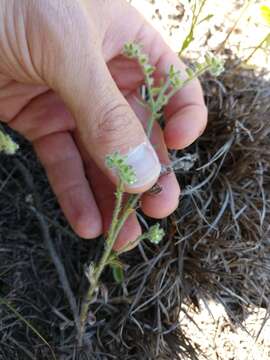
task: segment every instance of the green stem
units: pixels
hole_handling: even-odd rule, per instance
[[[152,113],[148,121],[148,123],[146,133],[148,138],[152,137],[151,136],[152,130],[154,123],[160,115],[156,113]]]
[[[162,87],[157,98],[156,103],[159,104],[159,103],[162,98],[166,93],[166,92],[169,88],[171,84],[170,78],[168,78],[165,83]]]
[[[270,33],[266,35],[263,39],[256,47],[251,53],[244,61],[244,63],[247,63],[254,55],[263,45],[268,39],[269,37],[270,39]]]
[[[149,102],[150,108],[152,111],[155,107],[155,103],[153,93],[152,94],[151,78],[148,74],[144,73],[146,86],[148,92],[149,98]]]
[[[168,99],[168,103],[170,101],[172,97],[176,95],[177,91],[178,93],[180,89],[186,86],[186,85],[200,76],[212,67],[209,65],[205,65],[203,68],[195,73],[194,74],[193,76],[186,79],[180,86],[175,88],[167,95]]]
[[[183,42],[182,46],[178,54],[178,56],[182,56],[183,52],[188,48],[190,44],[194,39],[193,40],[194,31],[198,22],[199,18],[200,15],[205,5],[207,0],[203,0],[197,13],[196,15],[196,11],[197,4],[196,0],[193,9],[192,8],[193,15],[191,27],[188,34]],[[187,43],[187,39],[189,39],[188,41]]]
[[[148,234],[144,234],[140,235],[140,236],[136,238],[136,240],[127,244],[122,249],[121,247],[121,251],[118,252],[117,255],[120,255],[124,253],[129,250],[131,246],[136,245],[136,246],[139,245],[140,242],[146,239]]]
[[[112,217],[112,221],[110,229],[108,235],[107,243],[109,243],[112,241],[111,239],[114,235],[118,220],[122,205],[124,192],[124,186],[123,182],[120,181],[116,191],[116,203]]]
[[[151,116],[148,121],[147,134],[148,138],[150,138],[154,123],[160,117],[160,113],[159,113],[161,109],[158,108],[158,105],[164,95],[165,95],[169,88],[171,83],[170,79],[167,79],[167,80],[161,89],[159,94],[155,102],[154,111],[153,110]],[[185,81],[181,83],[179,87],[174,88],[171,92],[166,95],[168,103],[172,97],[183,87],[187,85],[190,82],[200,76],[206,71],[210,69],[210,65],[205,65],[203,68],[196,72],[193,76],[186,79]]]
[[[124,208],[120,217],[120,215],[123,198],[123,184],[120,184],[116,194],[116,203],[111,224],[106,242],[105,250],[94,272],[93,277],[91,280],[90,286],[83,301],[81,308],[80,321],[80,330],[78,338],[78,343],[81,348],[82,345],[84,332],[88,313],[90,305],[94,298],[99,281],[101,275],[104,269],[107,265],[112,252],[113,247],[122,228],[128,218],[138,202],[142,194],[130,195]]]
[[[137,194],[135,195],[130,195],[128,199],[127,203],[123,211],[122,215],[119,219],[117,226],[115,230],[115,233],[116,239],[119,234],[121,229],[130,215],[134,210],[141,196],[141,194]]]
[[[117,188],[116,195],[116,203],[113,214],[111,224],[106,242],[105,249],[101,258],[93,274],[88,274],[93,277],[91,280],[90,286],[82,303],[80,317],[80,327],[79,336],[78,340],[79,346],[82,346],[83,338],[89,307],[95,295],[98,285],[100,277],[103,271],[107,264],[119,232],[118,227],[118,221],[121,210],[123,199],[124,191],[124,185],[121,181]]]
[[[80,322],[80,330],[78,336],[78,343],[80,347],[82,345],[89,308],[95,296],[101,275],[105,267],[109,264],[113,249],[115,243],[122,228],[130,215],[135,209],[142,194],[130,195],[123,209],[122,208],[124,189],[124,183],[121,181],[117,188],[115,209],[113,213],[111,225],[108,234],[104,251],[100,260],[96,267],[91,272],[89,268],[89,277],[90,285],[81,305]],[[170,83],[169,78],[165,83],[161,89],[159,94],[156,100],[152,91],[151,82],[151,77],[147,74],[145,74],[147,88],[149,95],[149,104],[151,115],[148,121],[147,134],[148,138],[150,138],[154,123],[160,116],[160,109],[157,108],[159,103],[170,87]],[[206,65],[205,67],[189,78],[181,84],[182,87],[209,68]],[[166,95],[167,100],[174,96],[176,92],[180,90],[180,86],[178,88],[174,88],[170,93]]]

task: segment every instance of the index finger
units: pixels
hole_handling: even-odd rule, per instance
[[[180,149],[184,148],[192,143],[201,135],[205,128],[207,123],[207,109],[204,102],[203,93],[199,80],[195,79],[186,86],[181,89],[171,100],[165,109],[165,115],[166,123],[164,131],[164,135],[167,147],[173,149]],[[146,22],[137,35],[136,42],[140,43],[144,46],[144,51],[149,57],[150,61],[156,68],[156,75],[157,79],[164,78],[168,73],[171,65],[184,74],[186,66],[165,42],[160,34],[149,24]]]

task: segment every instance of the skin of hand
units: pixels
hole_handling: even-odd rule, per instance
[[[126,155],[137,174],[138,182],[126,190],[130,192],[142,192],[150,188],[159,178],[160,163],[169,164],[168,149],[183,149],[194,141],[204,130],[207,120],[207,112],[199,82],[195,80],[176,95],[165,109],[166,124],[163,131],[156,124],[151,140],[152,146],[145,136],[144,126],[149,114],[137,101],[138,89],[143,82],[143,77],[137,64],[121,55],[124,44],[130,41],[142,44],[156,70],[156,80],[165,76],[171,64],[180,69],[184,69],[184,65],[166,44],[161,37],[132,6],[123,0],[2,0],[0,6],[0,119],[27,138],[32,144],[47,173],[51,185],[66,217],[77,234],[83,238],[94,238],[108,230],[114,205],[115,175],[105,167],[105,157],[117,151]],[[159,182],[163,190],[156,196],[144,194],[142,198],[142,211],[153,218],[167,217],[178,205],[180,190],[175,174],[160,177]],[[128,220],[118,238],[115,249],[119,249],[137,238],[142,231],[134,213]]]

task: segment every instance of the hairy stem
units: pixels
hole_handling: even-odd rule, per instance
[[[95,296],[97,289],[100,277],[104,269],[108,264],[112,251],[113,247],[122,228],[130,215],[136,207],[141,196],[141,194],[131,195],[128,198],[120,216],[124,190],[124,184],[121,182],[117,189],[116,196],[116,203],[109,232],[107,238],[104,252],[93,274],[89,274],[89,278],[92,276],[89,288],[83,301],[81,306],[79,340],[79,346],[82,346],[83,337],[85,329],[89,308]],[[160,116],[160,112],[155,111],[161,98],[169,88],[170,84],[168,79],[161,89],[160,93],[156,100],[154,98],[151,87],[150,78],[146,75],[146,84],[149,95],[149,108],[151,112],[151,116],[148,120],[147,135],[150,139],[154,123]],[[169,93],[168,99],[172,96]]]
[[[104,269],[107,265],[114,245],[120,230],[118,230],[118,220],[121,210],[123,199],[124,190],[124,186],[121,181],[117,188],[116,197],[116,201],[115,208],[113,213],[111,225],[108,234],[106,242],[105,249],[101,258],[97,266],[94,270],[93,274],[89,274],[89,277],[93,277],[90,280],[90,285],[88,290],[86,294],[81,307],[80,320],[79,342],[79,346],[82,346],[82,342],[86,324],[89,307],[94,298],[98,285],[100,277]]]
[[[129,196],[126,204],[122,212],[122,215],[120,215],[122,206],[124,191],[123,192],[124,187],[122,182],[117,188],[116,197],[116,202],[111,224],[107,237],[105,249],[101,258],[93,274],[89,274],[89,277],[92,276],[89,288],[86,294],[81,306],[80,321],[80,329],[78,337],[78,342],[79,346],[82,346],[85,329],[89,308],[95,296],[97,290],[100,277],[103,271],[108,264],[110,257],[112,253],[113,247],[122,228],[130,215],[134,210],[142,194],[131,195]],[[151,135],[151,129],[149,129],[149,135]]]
[[[141,197],[141,194],[131,195],[129,196],[125,205],[123,206],[124,185],[133,183],[137,179],[129,164],[128,166],[117,152],[114,156],[109,156],[109,167],[118,169],[120,181],[116,193],[116,202],[110,227],[105,244],[105,248],[101,258],[98,264],[94,266],[90,264],[87,275],[90,283],[89,288],[84,298],[81,306],[80,321],[80,327],[78,337],[79,346],[82,345],[85,328],[88,316],[89,308],[95,297],[98,287],[101,275],[106,266],[112,263],[113,248],[120,232],[131,213],[136,210],[137,205]],[[208,56],[205,64],[199,64],[195,71],[187,71],[188,78],[185,80],[180,80],[180,73],[175,72],[172,67],[166,80],[158,90],[158,95],[153,87],[155,79],[151,76],[154,70],[147,62],[147,58],[141,51],[141,47],[130,43],[126,47],[126,55],[130,58],[138,60],[141,65],[142,71],[144,75],[149,98],[147,104],[151,114],[149,118],[146,132],[149,139],[150,138],[154,124],[161,117],[163,108],[176,93],[184,86],[207,70],[211,70],[218,74],[222,68],[221,64],[214,58]],[[151,228],[151,236],[152,242],[157,244],[164,235],[158,227]],[[142,235],[140,239],[147,238]]]
[[[152,137],[151,136],[152,130],[154,123],[159,116],[160,115],[155,114],[157,113],[152,113],[148,121],[147,129],[146,133],[148,138]]]

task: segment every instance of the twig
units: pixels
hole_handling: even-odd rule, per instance
[[[79,332],[80,327],[79,322],[78,309],[75,297],[72,291],[67,277],[65,269],[60,259],[57,254],[55,249],[51,238],[49,232],[48,227],[44,219],[43,215],[39,212],[33,207],[30,208],[34,213],[39,221],[42,232],[44,242],[49,252],[58,274],[59,278],[73,314],[75,324]]]
[[[115,208],[105,244],[104,252],[98,264],[90,264],[86,275],[90,284],[82,303],[80,317],[80,326],[78,336],[78,345],[81,347],[83,343],[83,338],[85,331],[89,308],[98,290],[98,285],[100,277],[105,267],[117,261],[116,256],[112,252],[113,247],[123,226],[138,204],[141,194],[135,195],[130,195],[123,209],[122,208],[122,203],[124,191],[124,185],[130,185],[136,181],[136,175],[131,167],[125,163],[125,159],[118,153],[107,156],[107,166],[116,170],[119,180],[116,193],[116,201]],[[205,63],[201,64],[197,64],[197,69],[193,70],[189,69],[186,70],[186,76],[184,80],[180,79],[180,72],[175,70],[171,65],[170,70],[165,82],[161,84],[159,88],[153,88],[154,82],[153,74],[155,69],[149,62],[148,56],[142,53],[141,45],[130,43],[124,47],[124,54],[131,59],[136,59],[140,65],[145,78],[146,85],[148,96],[147,104],[151,114],[148,120],[147,137],[150,138],[154,124],[161,117],[163,108],[178,91],[184,86],[207,70],[209,70],[216,74],[223,70],[222,64],[215,58],[207,54]],[[161,240],[164,235],[164,231],[157,226],[152,226],[149,230],[147,234],[142,235],[138,240],[148,238],[151,242],[156,244]]]
[[[30,208],[37,218],[40,224],[42,232],[44,242],[47,248],[57,271],[59,279],[62,285],[65,294],[69,303],[73,315],[77,330],[79,330],[79,323],[78,308],[75,297],[71,289],[66,273],[64,266],[58,256],[53,244],[53,242],[50,236],[48,226],[43,214],[37,209],[41,209],[41,202],[39,197],[35,190],[34,184],[32,176],[28,170],[21,161],[17,160],[16,159],[16,163],[22,174],[30,190],[30,191],[34,193],[34,200],[35,206],[30,206]]]

